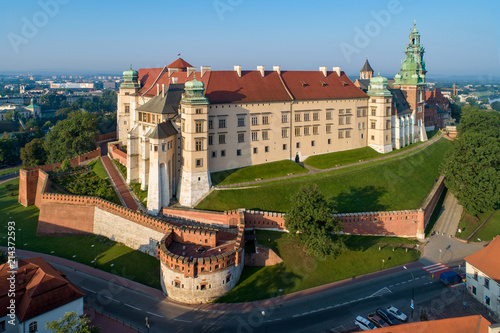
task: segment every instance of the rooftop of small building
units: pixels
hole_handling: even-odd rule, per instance
[[[215,247],[213,247],[201,244],[202,245],[195,244],[181,243],[173,240],[167,248],[172,253],[180,256],[196,258],[203,258],[207,257],[216,256],[224,253],[234,249],[237,237],[237,234],[230,232],[218,231],[218,241]]]
[[[464,258],[466,262],[472,265],[498,283],[500,283],[500,255],[499,257],[500,249],[500,235],[494,238],[487,246],[475,253]]]
[[[488,333],[488,326],[492,324],[486,319],[480,315],[471,315],[473,316],[459,317],[428,321],[423,321],[404,324],[393,326],[378,328],[375,332],[384,333],[404,333],[408,332],[417,333],[441,333],[445,332],[462,333]]]

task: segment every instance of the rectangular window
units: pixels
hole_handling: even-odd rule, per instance
[[[213,129],[213,119],[209,119],[208,122],[208,129]]]
[[[125,113],[130,113],[130,105],[129,104],[125,104]]]
[[[332,125],[326,125],[326,133],[332,133]]]
[[[202,109],[196,109],[195,112],[197,114],[202,114]]]
[[[304,126],[304,134],[305,136],[309,136],[310,134],[310,126],[306,126],[305,128]]]
[[[339,109],[339,114],[341,115],[345,114],[345,110],[343,109]]]
[[[318,121],[319,119],[319,114],[318,112],[314,112],[313,115],[313,121]]]
[[[202,167],[203,165],[203,159],[196,159],[195,161],[196,167]]]
[[[282,138],[288,138],[288,128],[282,128],[281,132],[282,134]]]
[[[358,108],[357,111],[357,117],[361,117],[362,115],[362,109]]]
[[[267,130],[263,131],[262,132],[262,140],[269,140],[269,131]]]
[[[346,109],[346,114],[352,114],[352,113],[351,109]]]
[[[251,123],[253,126],[258,125],[258,117],[256,116],[252,116],[251,119]]]
[[[371,137],[372,142],[373,141],[375,140],[375,136],[373,134]]]
[[[346,132],[345,135],[346,138],[351,138],[351,131],[349,130],[344,131]]]
[[[287,150],[287,144],[283,144],[282,147],[283,150]]]
[[[299,127],[295,127],[295,136],[301,136],[301,128]]]
[[[343,116],[339,116],[339,125],[344,125],[344,117]]]
[[[258,141],[258,131],[252,131],[251,136],[252,134],[252,141]]]
[[[217,156],[217,151],[212,151],[211,156],[213,157],[211,158],[216,158]]]
[[[487,289],[489,289],[490,279],[486,278],[484,280],[484,287]]]
[[[238,125],[236,126],[240,127],[244,127],[245,125],[245,118],[243,116],[239,116],[241,117],[238,117],[238,123],[237,123]]]
[[[181,132],[185,132],[185,121],[183,118],[181,121]]]
[[[485,298],[485,301],[486,305],[490,306],[490,299],[487,295]]]
[[[196,151],[202,151],[203,149],[203,139],[195,139],[195,145]]]
[[[209,135],[208,138],[208,145],[213,145],[213,135]]]
[[[226,128],[226,118],[219,118],[219,128]]]
[[[348,116],[346,118],[346,124],[351,124],[351,118],[352,117]]]
[[[310,114],[308,113],[304,113],[304,121],[310,121]]]
[[[241,149],[237,149],[236,154],[237,156],[241,156],[242,152],[242,150]]]
[[[299,112],[295,112],[295,122],[300,122],[301,120],[301,116]]]
[[[203,121],[201,120],[196,120],[195,123],[195,132],[198,133],[202,133],[203,131]]]
[[[218,143],[221,144],[225,144],[226,142],[225,134],[219,134],[219,138]]]
[[[238,133],[238,143],[242,143],[245,142],[244,135],[244,133]]]
[[[282,113],[281,118],[281,122],[284,123],[288,123],[288,114],[284,113]]]
[[[264,125],[268,125],[269,123],[269,116],[262,116],[262,124]]]
[[[386,129],[391,129],[391,122],[392,121],[388,120],[386,122]]]
[[[376,121],[371,121],[370,128],[372,129],[376,129]]]
[[[311,146],[314,147],[315,146],[315,142],[313,139],[311,142]]]
[[[363,108],[363,117],[366,117],[367,115],[367,108]]]
[[[265,146],[265,151],[266,153],[269,152],[269,146]]]
[[[376,116],[376,108],[371,108],[371,116]]]
[[[342,130],[339,130],[338,133],[338,137],[339,139],[343,139],[344,138],[344,134]]]
[[[332,141],[330,137],[327,141],[328,144],[330,145]]]
[[[332,120],[332,112],[330,111],[326,111],[326,120]]]
[[[391,107],[387,107],[386,110],[386,116],[390,116],[391,114]]]
[[[257,154],[258,153],[258,149],[259,148],[255,147],[253,149],[253,154]]]
[[[314,126],[313,129],[313,135],[318,135],[319,133],[319,126]]]
[[[475,296],[477,292],[477,290],[475,286],[474,285],[472,288],[472,292]]]
[[[300,142],[298,142],[297,141],[296,146],[297,149],[300,148]]]
[[[474,271],[474,274],[473,279],[477,281],[478,279],[478,272],[476,271]]]
[[[221,150],[220,155],[221,157],[225,157],[226,155],[226,154],[225,150]]]
[[[358,123],[358,130],[361,130],[362,128],[362,124],[360,123]]]
[[[162,151],[165,151],[166,150],[166,146],[163,142],[162,147]]]

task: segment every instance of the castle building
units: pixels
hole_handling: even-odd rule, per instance
[[[124,79],[119,92],[117,118],[119,143],[127,147],[127,183],[141,183],[142,189],[148,189],[148,211],[155,215],[175,197],[184,206],[195,206],[208,192],[211,186],[210,173],[281,160],[302,161],[309,156],[370,146],[383,154],[415,142],[426,140],[423,124],[423,109],[425,93],[425,66],[419,34],[416,28],[412,31],[401,71],[391,82],[381,76],[373,77],[373,71],[367,59],[355,85],[339,67],[321,67],[316,71],[286,71],[277,66],[270,70],[258,65],[256,71],[243,71],[241,66],[234,66],[234,70],[214,71],[204,65],[198,70],[180,58],[164,68],[147,68],[136,71],[131,69],[123,73]]]

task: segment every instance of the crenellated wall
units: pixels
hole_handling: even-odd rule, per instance
[[[95,136],[95,141],[98,142],[102,142],[112,140],[117,138],[117,133],[116,131],[108,133]]]

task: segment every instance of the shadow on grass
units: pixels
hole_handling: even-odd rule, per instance
[[[219,184],[232,174],[241,169],[242,168],[238,168],[234,169],[226,170],[218,172],[214,172],[210,174],[213,187]]]
[[[385,189],[373,186],[365,186],[363,187],[350,187],[348,191],[341,193],[337,196],[330,199],[329,206],[337,212],[341,213],[348,212],[355,212],[382,211],[387,209],[387,206],[380,204],[380,198],[387,192]]]

